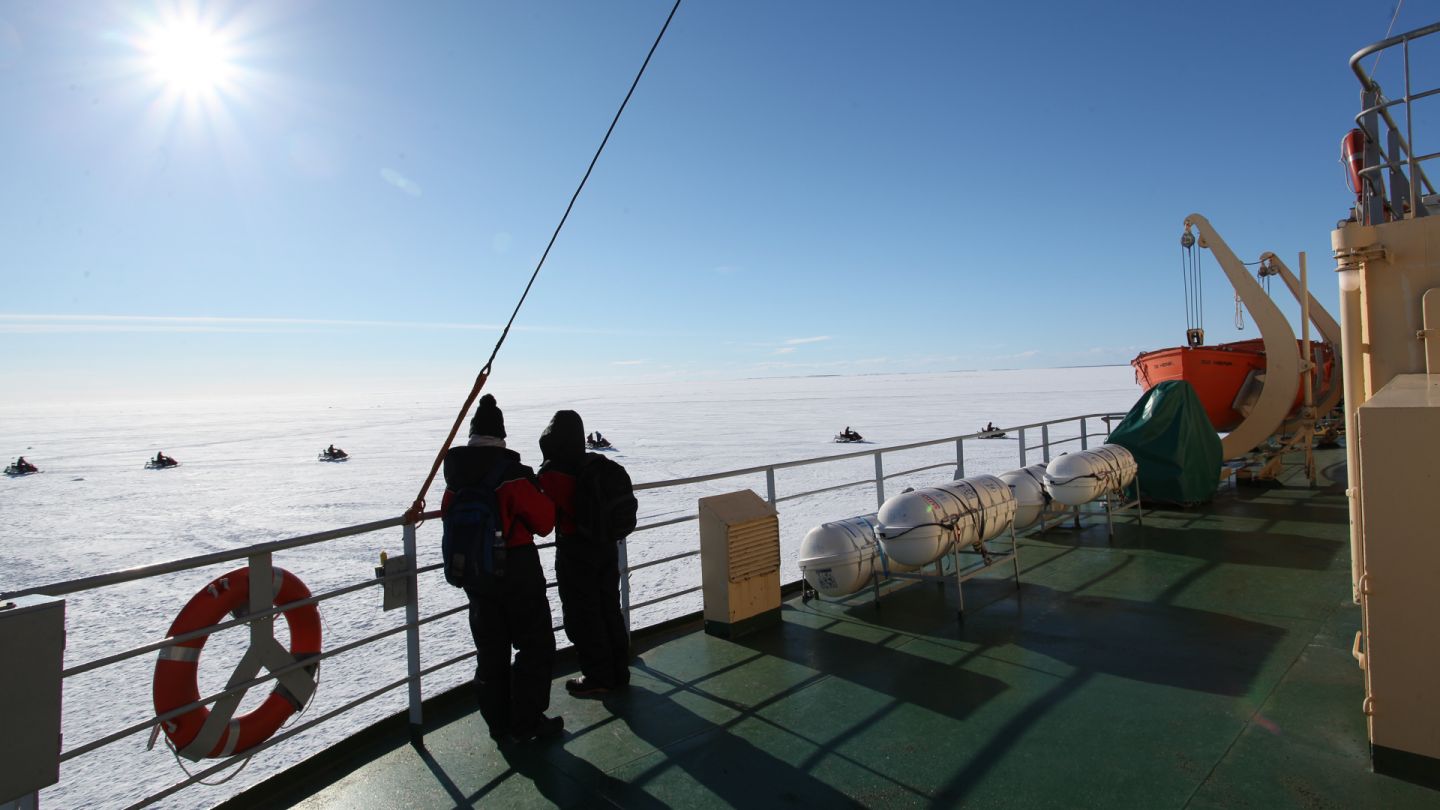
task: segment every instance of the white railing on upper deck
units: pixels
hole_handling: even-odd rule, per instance
[[[408,580],[405,622],[231,686],[157,716],[121,728],[67,748],[59,754],[62,762],[84,756],[131,736],[155,730],[158,724],[277,679],[281,675],[351,652],[400,633],[406,634],[407,676],[375,686],[362,695],[322,714],[283,730],[252,749],[222,759],[135,803],[133,807],[148,806],[266,749],[403,686],[408,686],[408,717],[416,734],[422,722],[423,680],[431,674],[475,658],[472,650],[422,668],[419,630],[423,626],[466,611],[465,603],[420,617],[418,601],[418,577],[442,568],[438,563],[394,575]],[[849,488],[874,487],[877,506],[885,501],[885,481],[936,469],[954,468],[954,478],[965,476],[966,442],[983,438],[985,431],[926,441],[737,469],[704,475],[638,484],[635,490],[645,492],[761,474],[766,475],[766,498],[772,505]],[[417,560],[417,528],[398,517],[384,520],[105,574],[60,582],[0,594],[0,600],[30,595],[65,596],[239,560],[268,568],[273,554],[402,526],[405,555],[410,562]],[[1086,450],[1093,440],[1108,437],[1111,423],[1120,414],[1091,414],[997,429],[1018,439],[1017,464],[1024,468],[1035,457],[1048,462],[1056,449],[1076,444]],[[61,678],[73,677],[284,612],[384,584],[382,579],[367,579],[198,630],[65,667]],[[874,476],[783,495],[777,492],[775,471],[828,464],[866,457],[874,458]],[[625,558],[625,543],[620,544],[622,569],[621,594],[627,621],[635,610],[696,593],[702,586],[684,587],[638,603],[630,604],[630,575],[637,571],[699,555],[698,543],[695,549],[630,566]],[[887,473],[884,463],[887,454],[954,443],[955,459]],[[697,513],[638,525],[635,533],[697,520]],[[1074,435],[1055,438],[1056,428],[1069,425]],[[438,511],[424,514],[426,520],[437,518]],[[1103,423],[1103,430],[1091,431],[1096,422]],[[540,549],[552,547],[554,543],[540,543]]]
[[[1362,85],[1362,108],[1354,120],[1366,136],[1363,159],[1360,217],[1362,224],[1378,224],[1394,219],[1437,214],[1436,188],[1425,172],[1425,163],[1440,157],[1440,151],[1425,152],[1415,140],[1415,103],[1440,94],[1440,88],[1429,74],[1420,88],[1412,79],[1412,44],[1440,31],[1439,22],[1366,46],[1351,57],[1350,66]],[[1404,94],[1398,98],[1387,98],[1376,78],[1365,70],[1362,60],[1376,54],[1377,65],[1382,52],[1399,46]],[[1391,110],[1403,111],[1403,122],[1397,122]],[[1436,40],[1430,40],[1432,60]],[[1431,131],[1430,144],[1434,145],[1434,135]]]

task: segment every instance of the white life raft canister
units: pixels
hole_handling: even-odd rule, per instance
[[[940,486],[906,492],[886,500],[877,514],[877,535],[892,564],[923,566],[941,557],[953,544],[972,545],[995,537],[1010,529],[1016,510],[1016,499],[1009,486],[996,476],[980,475],[954,481]]]
[[[810,586],[823,595],[833,597],[849,595],[862,589],[877,576],[883,577],[890,571],[909,572],[915,567],[895,563],[886,558],[875,534],[876,515],[872,514],[824,523],[811,529],[800,542],[797,561],[803,576]]]
[[[1098,448],[1062,455],[1049,462],[1045,474],[1045,488],[1056,502],[1069,506],[1078,506],[1093,501],[1108,492],[1117,492],[1134,481],[1138,468],[1133,456],[1126,448],[1113,444],[1104,444]]]
[[[1025,529],[1037,522],[1051,501],[1050,495],[1045,491],[1044,478],[1046,468],[1045,464],[1035,464],[1027,467],[1002,473],[998,477],[1008,485],[1014,494],[1016,501],[1015,529]]]

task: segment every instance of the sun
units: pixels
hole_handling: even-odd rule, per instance
[[[175,20],[155,30],[142,45],[151,73],[168,89],[183,95],[205,95],[221,90],[232,77],[235,71],[230,45],[218,32],[196,21]]]

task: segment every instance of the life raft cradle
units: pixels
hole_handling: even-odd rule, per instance
[[[169,629],[170,638],[192,637],[159,651],[152,691],[156,713],[160,718],[200,701],[197,679],[199,654],[210,634],[193,635],[218,624],[228,614],[241,618],[249,616],[250,645],[212,708],[198,705],[159,722],[151,738],[152,746],[162,729],[175,755],[195,761],[208,757],[226,757],[249,750],[269,739],[288,719],[308,703],[317,688],[322,629],[318,609],[313,602],[278,611],[274,608],[311,599],[310,591],[294,574],[271,566],[269,555],[252,556],[249,567],[231,572],[209,583],[189,601]],[[257,709],[239,717],[233,716],[249,687],[254,685],[261,668],[271,671],[278,685]],[[273,636],[274,617],[277,612],[286,619],[291,635],[291,650],[286,650]],[[270,587],[250,588],[251,581],[268,583]]]

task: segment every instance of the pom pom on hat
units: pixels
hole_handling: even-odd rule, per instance
[[[499,438],[506,438],[502,411],[498,408],[494,396],[486,393],[481,399],[477,410],[470,424],[470,436],[489,436]]]

